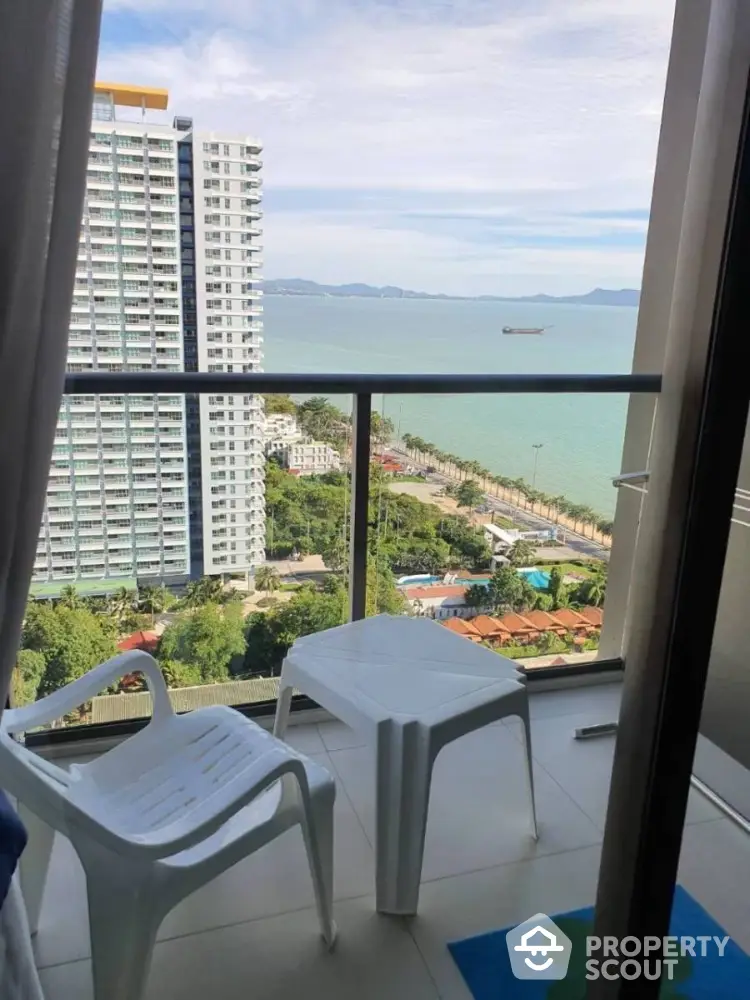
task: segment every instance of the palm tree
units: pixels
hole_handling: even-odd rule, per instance
[[[566,512],[569,518],[573,521],[574,531],[578,532],[583,521],[584,514],[586,510],[585,506],[573,503],[569,503]]]
[[[551,501],[556,513],[555,519],[557,524],[559,522],[561,514],[565,514],[569,506],[569,502],[566,497],[562,495],[554,496]]]
[[[511,484],[511,488],[517,491],[516,507],[520,509],[521,503],[521,494],[525,497],[526,483],[522,478],[514,479]]]
[[[154,622],[155,614],[163,612],[166,608],[170,600],[171,596],[165,586],[146,585],[138,588],[136,600],[136,608],[139,612],[150,614],[152,625]]]
[[[83,602],[74,585],[66,585],[61,588],[59,599],[59,604],[64,607],[74,610],[83,606]]]
[[[108,604],[110,613],[120,620],[133,609],[135,596],[136,592],[125,587],[120,587],[110,596]]]
[[[477,474],[482,480],[484,490],[487,491],[488,488],[487,483],[490,478],[491,480],[491,475],[490,471],[480,465]]]
[[[606,566],[600,565],[594,571],[590,577],[586,580],[581,588],[582,596],[586,604],[592,605],[597,607],[602,605],[606,596],[607,578]]]
[[[281,579],[277,569],[270,566],[260,566],[255,574],[255,584],[257,589],[269,594],[280,589],[281,585]]]
[[[185,602],[188,607],[196,607],[208,603],[218,603],[222,597],[223,591],[223,587],[220,577],[215,577],[205,576],[196,581],[192,581],[186,588],[186,598]]]
[[[536,547],[529,541],[525,539],[518,539],[513,544],[508,552],[508,558],[512,566],[528,566],[533,562],[536,551]]]
[[[533,514],[534,510],[535,504],[539,502],[541,498],[542,494],[538,491],[533,488],[529,487],[526,491],[526,496],[527,500],[531,503],[531,509]]]
[[[594,512],[592,508],[586,505],[582,505],[581,510],[581,519],[584,525],[589,525],[591,528],[591,536],[593,539],[594,527],[595,523],[599,516]]]

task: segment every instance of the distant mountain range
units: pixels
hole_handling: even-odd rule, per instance
[[[289,279],[270,279],[263,282],[266,295],[300,296],[425,299],[440,300],[464,300],[539,303],[620,306],[639,306],[640,291],[636,289],[608,289],[596,288],[583,295],[553,296],[542,294],[514,297],[485,295],[481,296],[459,296],[412,291],[395,286],[376,287],[361,283],[337,285],[327,285],[304,279],[293,278]]]

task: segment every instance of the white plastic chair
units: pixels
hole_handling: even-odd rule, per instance
[[[334,780],[329,773],[230,708],[213,707],[175,716],[161,673],[153,658],[139,650],[112,658],[78,680],[31,706],[5,711],[0,721],[0,784],[23,805],[30,841],[22,861],[22,880],[32,930],[36,930],[54,829],[70,838],[86,873],[95,1000],[139,1000],[146,982],[157,930],[164,917],[179,901],[292,826],[300,823],[305,841],[323,938],[331,948],[337,935],[332,913]],[[153,717],[144,729],[92,762],[63,770],[29,751],[10,736],[56,719],[83,703],[122,676],[136,671],[144,673],[153,699]]]

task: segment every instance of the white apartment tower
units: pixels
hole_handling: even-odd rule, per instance
[[[195,233],[195,297],[197,328],[197,362],[199,371],[245,373],[260,370],[262,358],[260,208],[260,144],[251,137],[194,131],[192,137]],[[200,399],[201,477],[203,518],[203,571],[210,574],[249,570],[264,560],[265,539],[263,415],[261,398],[250,395],[201,395]]]
[[[193,137],[189,120],[176,119],[173,126],[121,120],[116,108],[167,109],[167,92],[148,88],[97,83],[69,341],[69,371],[202,370],[248,371],[259,367],[261,341],[255,256],[259,198],[258,145],[245,138],[220,140],[219,169],[222,201],[216,228],[204,210],[203,179],[214,173],[202,163],[202,138]],[[252,396],[200,397],[200,406],[181,396],[161,394],[154,396],[64,396],[57,429],[46,505],[37,550],[34,583],[50,592],[67,582],[87,581],[103,590],[144,580],[177,583],[201,573],[250,572],[264,557],[263,481],[260,402]],[[209,249],[221,248],[221,295],[214,298],[206,268],[214,265]],[[191,143],[196,143],[197,198],[192,199]],[[195,205],[195,218],[184,206]]]

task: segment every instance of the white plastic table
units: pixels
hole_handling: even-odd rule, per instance
[[[361,734],[376,747],[376,882],[377,910],[385,913],[412,915],[417,911],[432,767],[440,750],[452,740],[507,716],[518,715],[523,722],[533,838],[537,836],[533,783],[528,698],[513,661],[457,635],[429,619],[381,615],[298,639],[287,655],[282,668],[274,734],[282,737],[287,725],[293,688],[303,693]]]

